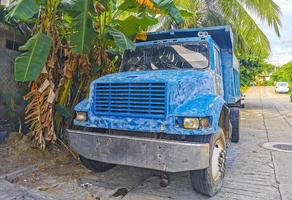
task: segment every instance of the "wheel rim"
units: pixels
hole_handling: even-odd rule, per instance
[[[212,165],[211,163],[212,171],[212,176],[215,181],[219,180],[221,176],[225,169],[225,148],[224,144],[221,139],[218,139],[215,144],[213,151],[212,158]]]

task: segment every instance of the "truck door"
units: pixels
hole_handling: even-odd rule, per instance
[[[222,71],[221,58],[219,50],[215,45],[214,48],[214,57],[215,73],[215,81],[216,93],[219,95],[223,97],[224,93],[223,88]]]

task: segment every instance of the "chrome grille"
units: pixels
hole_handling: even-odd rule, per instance
[[[166,83],[96,83],[94,86],[94,114],[99,115],[111,115],[144,117],[163,118],[165,117],[166,109]]]

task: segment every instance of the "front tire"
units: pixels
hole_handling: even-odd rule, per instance
[[[224,135],[222,128],[219,128],[217,133],[209,137],[209,167],[205,169],[191,171],[190,174],[191,182],[194,190],[198,192],[211,197],[218,193],[221,189],[223,184],[223,180],[225,175],[226,164],[226,145]],[[205,142],[203,137],[201,142]]]
[[[97,161],[88,159],[80,155],[79,154],[80,160],[81,162],[83,166],[84,166],[88,169],[95,172],[104,172],[109,170],[116,166],[115,164],[111,164]]]

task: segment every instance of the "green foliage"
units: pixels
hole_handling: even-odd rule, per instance
[[[274,86],[275,85],[275,81],[273,79],[269,79],[271,80],[265,81],[263,82],[263,86]]]
[[[272,0],[241,0],[242,3],[250,10],[258,14],[258,15],[263,21],[267,22],[268,26],[273,27],[277,35],[280,36],[279,26],[281,26],[280,18],[281,12],[279,6]]]
[[[262,82],[262,80],[258,80],[262,78],[260,77],[265,77],[270,75],[270,74],[274,69],[275,68],[272,64],[268,64],[268,63],[264,61],[264,59],[258,57],[252,56],[248,56],[250,57],[243,57],[239,60],[240,64],[241,80],[241,86],[245,88],[246,87],[250,86],[253,83],[258,82]],[[264,82],[260,84],[267,84]]]
[[[289,94],[292,94],[292,89],[291,91],[292,85],[292,62],[290,62],[275,70],[271,77],[271,83],[274,83],[272,84],[273,86],[275,82],[288,82],[289,84],[290,91]]]
[[[18,81],[23,81],[21,82],[36,80],[44,67],[45,64],[49,55],[52,43],[52,39],[48,36],[44,34],[40,33],[38,33],[27,41],[27,43],[18,49],[22,52],[20,56],[16,58],[14,67],[15,69],[15,79]]]
[[[184,20],[182,16],[181,17],[181,12],[172,2],[169,6],[168,4],[167,10],[169,14],[174,20],[177,24],[181,24],[184,23]]]
[[[178,24],[180,24],[184,23],[184,20],[179,9],[177,8],[173,2],[173,0],[152,0],[152,1],[156,7],[160,9],[165,10],[165,12],[167,12],[169,16],[171,16],[174,21]]]
[[[115,42],[116,47],[119,52],[124,52],[124,51],[129,49],[130,50],[135,50],[135,43],[132,41],[120,31],[114,28],[110,27],[108,27],[108,32],[113,38]]]
[[[87,54],[90,52],[93,42],[93,41],[96,37],[96,34],[93,27],[93,23],[90,12],[94,9],[92,0],[76,0],[72,1],[71,9],[69,13],[69,16],[71,13],[72,21],[72,27],[73,29],[69,37],[69,42],[72,47],[72,51],[75,53],[83,54]]]
[[[290,62],[286,64],[276,70],[272,75],[272,80],[276,82],[280,82],[281,81],[285,82],[289,82],[292,87],[292,62]]]
[[[118,21],[119,27],[121,32],[123,32],[126,36],[130,37],[135,35],[140,32],[139,31],[143,30],[147,31],[147,28],[158,23],[158,20],[148,14],[144,14],[143,16],[137,16],[131,15],[125,19],[123,20]],[[130,25],[132,26],[129,26]]]
[[[63,117],[67,119],[72,117],[72,113],[70,109],[65,107],[66,106],[63,106],[59,104],[55,105],[56,112],[57,112],[63,116]]]
[[[72,0],[64,4],[64,10],[67,27],[69,34],[68,40],[73,52],[80,54],[89,54],[94,45],[95,41],[102,43],[101,46],[108,45],[121,54],[128,49],[134,50],[135,45],[132,41],[139,32],[143,31],[147,31],[148,27],[156,24],[159,21],[154,17],[157,15],[153,8],[149,8],[145,5],[144,9],[137,0],[129,0],[121,1],[120,5],[117,1],[98,1],[98,2],[91,0]],[[183,23],[183,19],[180,13],[186,14],[187,11],[181,11],[173,4],[172,0],[157,0],[152,2],[156,9],[160,9],[162,13],[172,16],[177,23]]]
[[[193,13],[189,10],[182,8],[178,8],[180,13],[182,17],[192,17],[193,15]]]
[[[256,23],[253,16],[258,16],[262,21],[275,30],[276,34],[280,35],[279,28],[281,25],[280,18],[281,14],[279,6],[272,0],[196,0],[175,0],[174,2],[178,5],[184,8],[191,9],[194,14],[192,17],[187,18],[184,27],[216,26],[219,25],[231,25],[234,35],[235,43],[234,43],[236,53],[244,56],[252,55],[267,58],[270,53],[270,44],[266,36]],[[253,15],[249,14],[253,12]]]
[[[157,16],[171,16],[178,24],[183,22],[182,14],[187,15],[186,11],[181,11],[174,4],[172,0],[67,0],[17,0],[8,10],[7,20],[21,24],[31,30],[32,36],[21,49],[22,53],[15,61],[15,76],[17,81],[30,81],[30,92],[23,97],[29,101],[26,107],[26,121],[29,125],[35,142],[41,149],[45,148],[47,142],[56,142],[56,132],[60,133],[62,129],[66,129],[65,124],[69,124],[73,117],[67,108],[72,109],[88,92],[91,81],[101,75],[117,70],[115,66],[118,57],[122,55],[125,50],[135,50],[134,40],[138,36],[143,38],[149,27],[157,23]],[[117,56],[111,60],[108,50]],[[42,69],[47,71],[40,76]]]
[[[6,18],[8,21],[12,19],[17,20],[25,21],[32,18],[39,10],[39,6],[41,6],[34,0],[18,0],[12,4],[10,9],[7,15],[6,14]]]
[[[212,24],[229,24],[232,28],[235,35],[235,41],[236,53],[244,54],[245,56],[252,55],[267,58],[270,53],[270,44],[267,38],[247,10],[249,10],[256,14],[265,22],[276,30],[276,33],[279,33],[278,29],[281,24],[279,19],[280,11],[279,7],[271,0],[218,0],[217,7],[212,10],[215,12],[211,12],[207,15],[211,16]]]

